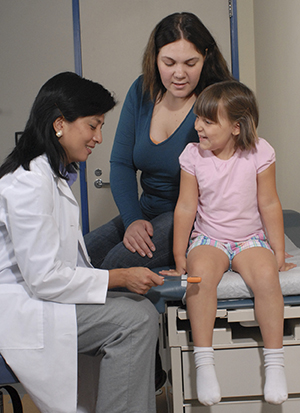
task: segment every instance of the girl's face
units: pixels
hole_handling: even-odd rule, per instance
[[[157,64],[161,79],[162,82],[167,91],[166,93],[170,94],[176,98],[185,98],[190,96],[194,91],[199,81],[205,58],[202,54],[197,51],[194,44],[184,39],[179,40],[168,44],[162,47],[159,52],[157,58]]]
[[[198,134],[199,138],[200,148],[203,150],[209,150],[213,152],[215,156],[225,160],[230,158],[234,154],[235,150],[235,138],[240,132],[240,128],[239,123],[231,123],[228,119],[225,113],[225,110],[219,107],[218,114],[218,122],[214,122],[204,117],[198,116],[195,121],[195,128]]]
[[[67,155],[69,163],[74,162],[82,162],[86,161],[96,144],[100,144],[102,141],[102,127],[104,123],[104,115],[96,115],[94,116],[90,116],[78,118],[73,122],[68,122],[62,118],[58,118],[53,125],[56,132],[61,130],[62,136],[58,138]]]

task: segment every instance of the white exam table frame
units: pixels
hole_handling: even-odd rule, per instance
[[[280,273],[280,280],[284,296],[284,315],[285,321],[284,336],[285,362],[288,385],[289,399],[280,406],[271,405],[264,402],[263,396],[264,374],[262,352],[263,345],[259,329],[255,319],[254,308],[254,300],[251,292],[239,275],[235,273],[225,274],[218,288],[218,306],[213,338],[213,346],[215,350],[216,369],[221,388],[222,398],[220,403],[211,407],[207,407],[200,404],[197,399],[195,385],[195,373],[193,357],[193,344],[190,326],[186,310],[181,301],[186,288],[181,285],[180,281],[170,282],[150,290],[147,295],[154,304],[161,315],[161,343],[165,356],[165,368],[170,369],[170,381],[173,387],[167,386],[169,413],[295,413],[300,411],[300,249],[300,213],[289,210],[284,210],[284,217],[287,251],[296,254],[290,261],[298,263],[298,268],[285,273]],[[235,277],[236,286],[233,290],[229,285],[234,282],[231,277]],[[235,297],[236,290],[242,295]],[[158,272],[162,268],[154,270]]]

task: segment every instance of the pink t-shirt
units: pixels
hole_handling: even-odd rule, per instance
[[[257,194],[257,175],[269,167],[275,160],[275,151],[266,140],[260,137],[255,150],[247,151],[237,150],[229,160],[221,160],[208,150],[201,150],[199,143],[189,143],[179,158],[181,168],[197,178],[199,190],[198,207],[192,237],[202,234],[222,242],[238,242],[247,240],[261,231],[263,227],[258,209]]]

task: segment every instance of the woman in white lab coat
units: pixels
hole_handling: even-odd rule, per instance
[[[69,72],[56,75],[46,82],[36,97],[23,135],[0,169],[0,351],[36,404],[42,412],[57,413],[73,413],[77,411],[77,361],[78,353],[101,357],[97,403],[95,409],[97,413],[155,413],[154,359],[158,330],[158,315],[153,305],[141,295],[153,286],[163,283],[162,278],[146,268],[115,269],[110,271],[95,269],[90,265],[79,224],[79,209],[69,185],[78,161],[86,161],[95,145],[102,142],[102,129],[105,115],[116,104],[112,95],[100,85]],[[107,292],[114,287],[125,287],[134,293]]]

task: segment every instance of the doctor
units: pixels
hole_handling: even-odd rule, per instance
[[[155,413],[154,365],[158,328],[158,313],[152,304],[139,294],[145,294],[152,286],[163,284],[162,278],[146,268],[115,269],[110,271],[95,269],[90,265],[79,224],[79,207],[69,187],[78,161],[86,161],[96,144],[101,143],[105,114],[114,107],[115,101],[111,94],[100,85],[69,72],[59,74],[48,80],[40,90],[35,100],[23,135],[0,169],[0,352],[16,374],[41,412],[56,413],[73,413],[77,411],[77,361],[78,353],[101,357],[99,384],[95,412],[100,413]],[[107,292],[114,287],[126,287],[131,293]]]

